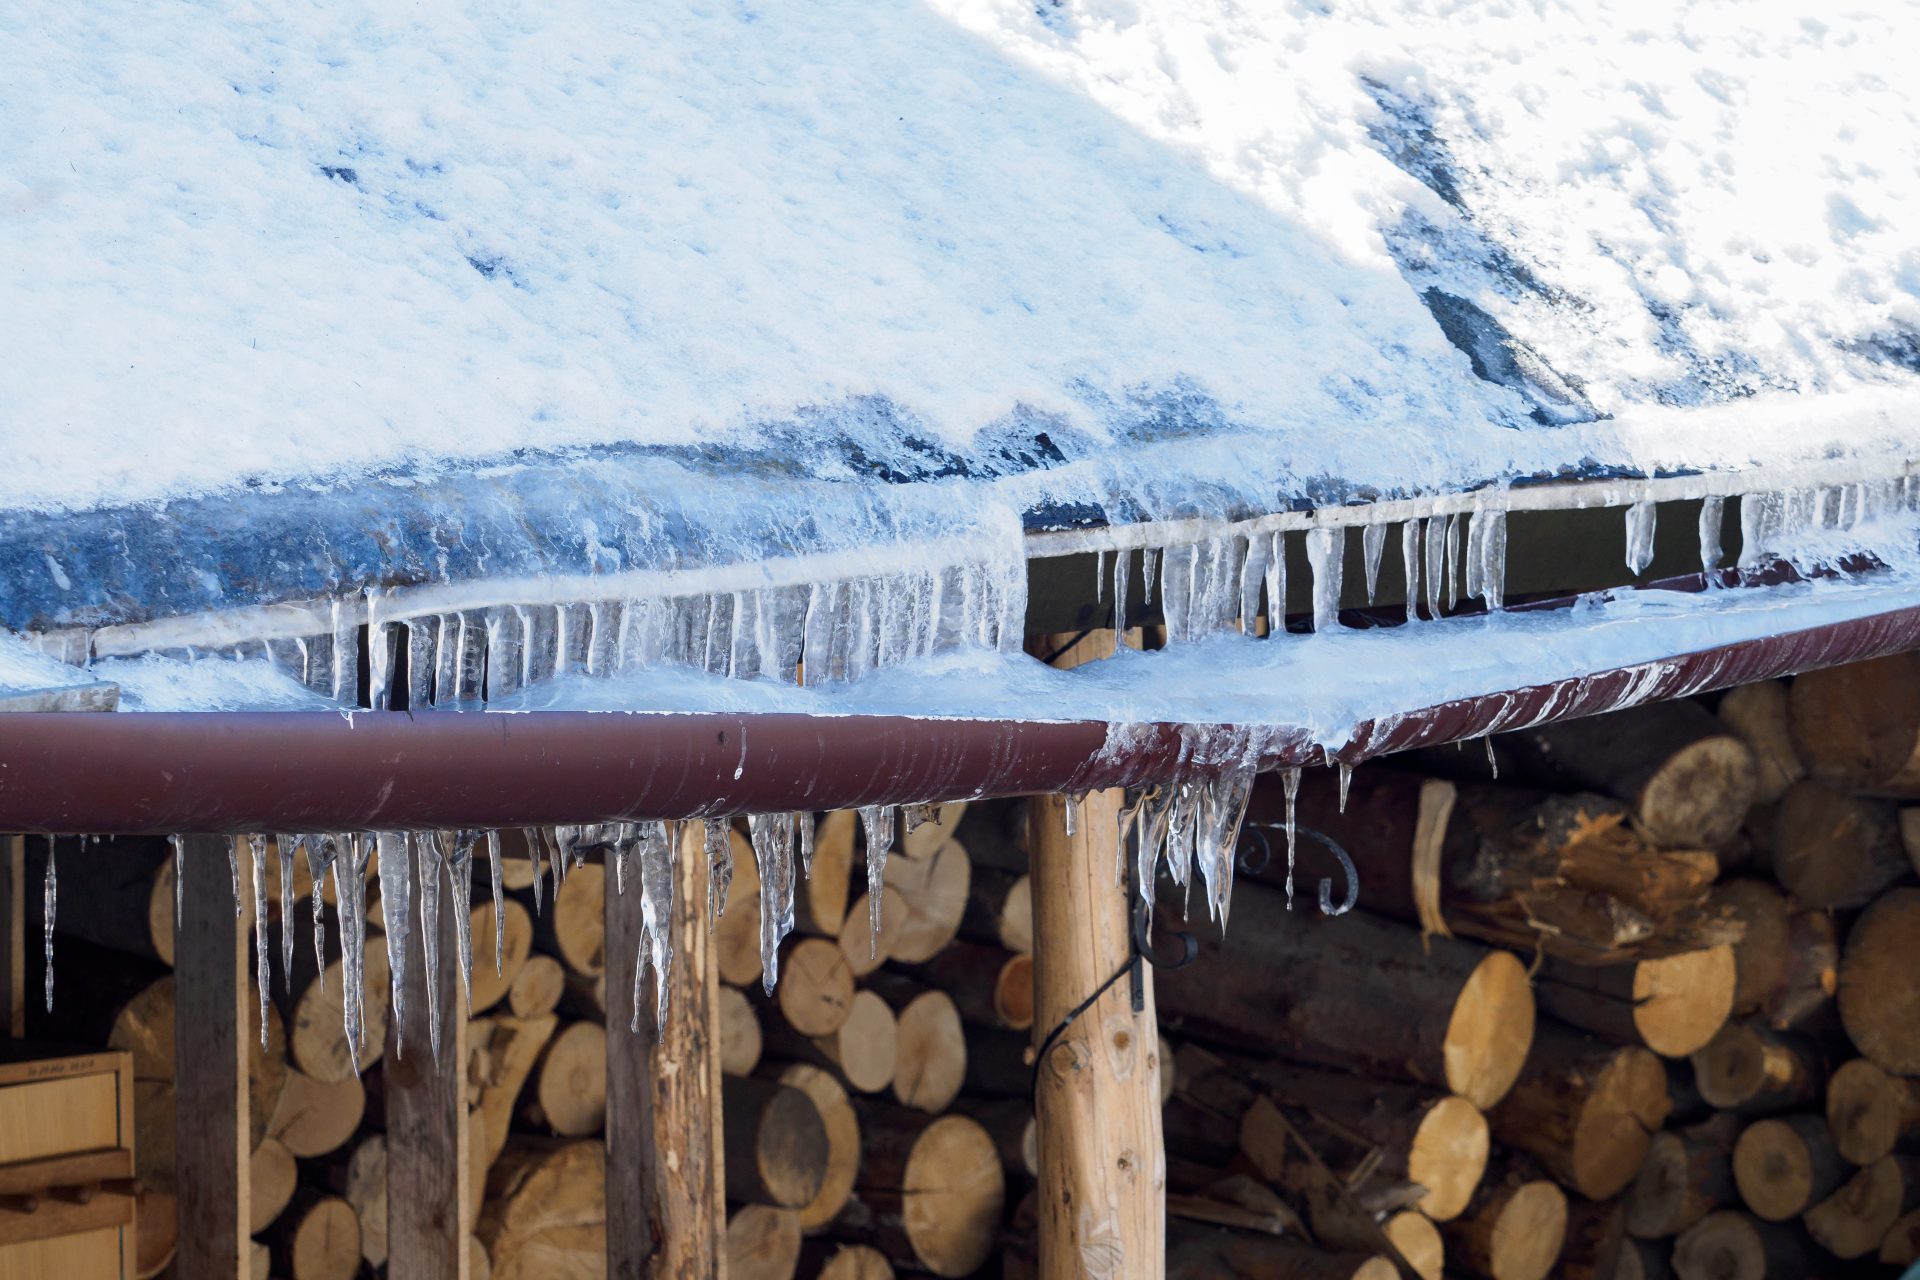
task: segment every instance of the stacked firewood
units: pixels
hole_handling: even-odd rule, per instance
[[[1553,727],[1362,768],[1341,808],[1337,778],[1306,776],[1298,790],[1294,911],[1287,911],[1284,789],[1277,781],[1256,795],[1226,937],[1194,921],[1206,944],[1198,964],[1159,977],[1162,1027],[1181,1044],[1165,1125],[1176,1254],[1190,1232],[1181,1215],[1226,1222],[1265,1202],[1273,1240],[1312,1240],[1342,1263],[1276,1273],[1361,1275],[1375,1256],[1418,1276],[1751,1278],[1892,1273],[1920,1248],[1920,969],[1911,958],[1920,927],[1920,810],[1899,807],[1920,793],[1920,659],[1901,657]],[[1337,907],[1349,880],[1327,839],[1352,855],[1360,907],[1330,920],[1317,909],[1322,879]],[[1246,1224],[1213,1229],[1199,1254],[1253,1249]]]

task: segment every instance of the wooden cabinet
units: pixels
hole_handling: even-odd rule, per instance
[[[91,1280],[96,1277],[126,1280],[134,1275],[135,1209],[131,1055],[117,1051],[64,1056],[30,1056],[33,1047],[12,1042],[0,1044],[0,1280]]]

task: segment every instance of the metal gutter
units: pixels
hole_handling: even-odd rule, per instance
[[[1229,727],[780,715],[583,713],[324,713],[19,714],[0,720],[0,831],[98,834],[344,830],[541,825],[917,802],[953,798],[1142,785],[1217,766],[1249,740]],[[1363,723],[1337,756],[1350,761],[1920,648],[1920,605],[1871,616],[1700,651],[1647,664],[1443,703]],[[1323,764],[1328,758],[1303,732],[1262,731],[1261,768]]]

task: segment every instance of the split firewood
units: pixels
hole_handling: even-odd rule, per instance
[[[530,1128],[546,1130],[560,1137],[588,1137],[599,1133],[604,1126],[606,1107],[606,1028],[598,1023],[582,1020],[564,1026],[547,1042],[534,1069],[532,1093],[521,1109],[521,1117]]]
[[[1920,796],[1920,671],[1920,655],[1907,653],[1805,673],[1795,679],[1789,694],[1789,719],[1794,748],[1813,776],[1846,791],[1895,796]]]
[[[1636,826],[1654,843],[1667,848],[1713,849],[1733,837],[1758,791],[1755,757],[1747,744],[1697,703],[1680,700],[1654,703],[1597,716],[1551,724],[1509,735],[1510,742],[1533,766],[1629,803]]]
[[[727,1280],[791,1280],[796,1274],[801,1254],[802,1236],[795,1211],[762,1204],[746,1204],[734,1211],[728,1219],[724,1248]]]
[[[845,919],[851,895],[857,821],[856,811],[842,810],[823,814],[816,824],[813,856],[810,873],[795,887],[796,929],[812,935],[837,938]]]
[[[556,958],[575,974],[595,975],[605,970],[605,895],[608,888],[603,864],[588,862],[569,871],[535,920],[535,938],[541,950]]]
[[[886,1257],[877,1250],[865,1245],[847,1244],[821,1239],[803,1242],[798,1274],[824,1280],[895,1280],[896,1272]]]
[[[1313,1245],[1273,1235],[1176,1220],[1168,1222],[1165,1274],[1169,1280],[1219,1280],[1223,1277],[1284,1276],[1292,1280],[1395,1280],[1398,1271],[1385,1256],[1324,1251]]]
[[[494,907],[489,899],[471,910],[470,925],[474,959],[471,982],[472,1014],[479,1014],[491,1009],[509,995],[524,966],[531,960],[533,941],[533,919],[521,903],[512,898],[504,898],[500,912],[500,928],[496,930]],[[500,944],[496,963],[496,936]]]
[[[1729,945],[1624,965],[1592,969],[1549,960],[1535,978],[1534,991],[1540,1009],[1569,1024],[1618,1041],[1642,1044],[1665,1057],[1685,1057],[1709,1042],[1725,1024],[1733,1006],[1736,981],[1735,955]]]
[[[1560,1257],[1569,1216],[1566,1193],[1523,1160],[1503,1161],[1477,1188],[1464,1212],[1442,1228],[1449,1265],[1457,1271],[1496,1280],[1544,1280]]]
[[[1790,787],[1806,776],[1807,771],[1793,743],[1789,716],[1789,694],[1787,685],[1780,681],[1760,681],[1731,688],[1722,695],[1716,711],[1720,720],[1747,745],[1753,756],[1756,769],[1755,804],[1772,804]]]
[[[1241,884],[1236,888],[1231,931],[1199,964],[1156,974],[1156,1000],[1165,1019],[1174,1030],[1238,1048],[1274,1053],[1321,1065],[1364,1069],[1456,1092],[1483,1109],[1505,1095],[1527,1057],[1533,1026],[1533,999],[1524,968],[1513,954],[1458,939],[1422,938],[1414,928],[1356,911],[1330,920],[1289,912],[1283,895],[1261,884]],[[1218,932],[1178,921],[1211,937]]]
[[[795,1032],[812,1037],[829,1035],[845,1023],[850,1015],[854,993],[854,973],[840,947],[825,939],[798,936],[782,943],[779,980],[773,996],[779,1015]]]
[[[358,1221],[362,1257],[371,1268],[383,1267],[388,1257],[387,1172],[386,1138],[381,1134],[371,1134],[355,1145],[344,1162],[336,1162],[330,1170],[330,1183],[334,1191],[343,1196],[354,1209]]]
[[[1751,1020],[1727,1024],[1710,1042],[1690,1056],[1694,1083],[1704,1101],[1714,1107],[1755,1115],[1813,1105],[1826,1081],[1825,1055],[1814,1041],[1791,1032],[1777,1032]]]
[[[911,1108],[858,1099],[853,1103],[862,1131],[862,1158],[855,1199],[849,1203],[834,1229],[877,1249],[894,1262],[946,1276],[969,1275],[987,1260],[996,1244],[1005,1195],[1005,1176],[992,1139],[978,1123],[962,1115],[931,1116]]]
[[[1672,1269],[1678,1280],[1771,1280],[1776,1277],[1809,1277],[1810,1254],[1803,1234],[1790,1225],[1768,1223],[1740,1211],[1722,1210],[1706,1216],[1678,1238],[1672,1256]]]
[[[955,942],[910,971],[916,980],[949,993],[963,1020],[974,1025],[1024,1031],[1031,1028],[1034,1016],[1032,956],[972,942]]]
[[[760,952],[760,884],[757,866],[749,841],[737,830],[729,829],[732,864],[732,876],[726,897],[725,909],[714,923],[713,952],[721,981],[735,986],[746,987],[758,985],[762,977],[762,960]],[[706,910],[706,903],[689,904],[696,910]]]
[[[544,1048],[557,1029],[560,1021],[554,1014],[525,1020],[496,1016],[474,1019],[469,1025],[469,1088],[478,1087],[475,1103],[483,1116],[489,1167],[495,1163],[508,1140],[510,1124],[520,1094]]]
[[[1823,1118],[1811,1115],[1769,1117],[1746,1126],[1735,1146],[1733,1160],[1734,1179],[1747,1209],[1762,1220],[1773,1222],[1789,1221],[1834,1192],[1851,1170],[1835,1151]]]
[[[297,1158],[313,1158],[329,1154],[346,1144],[359,1129],[366,1110],[367,1094],[362,1078],[351,1075],[336,1083],[325,1083],[290,1067],[267,1125],[267,1132]]]
[[[968,1042],[955,1001],[944,991],[925,987],[901,974],[875,974],[868,988],[887,1002],[896,1014],[896,1059],[892,1093],[901,1104],[934,1114],[944,1111],[959,1093],[965,1081]]]
[[[907,905],[898,888],[883,884],[881,894],[881,912],[879,933],[874,934],[870,892],[861,892],[850,906],[838,938],[839,946],[855,977],[864,977],[876,971],[891,958],[907,923]]]
[[[890,949],[890,958],[899,963],[918,964],[933,960],[956,936],[970,896],[971,866],[966,849],[957,841],[947,838],[917,857],[909,847],[887,861],[883,882],[899,893],[905,910]],[[922,825],[914,834],[921,835],[931,828]]]
[[[759,1018],[748,998],[736,988],[721,986],[717,992],[714,1017],[719,1029],[719,1050],[723,1074],[744,1076],[752,1074],[763,1053],[763,1037]]]
[[[568,990],[568,972],[559,961],[546,953],[529,956],[509,985],[507,995],[508,1011],[516,1018],[531,1018],[554,1012],[560,1005],[562,997]],[[604,974],[604,964],[600,973],[590,975],[574,975],[590,983]],[[605,1017],[604,982],[597,988],[603,993],[599,1008],[601,1018]]]
[[[1666,1238],[1676,1236],[1718,1208],[1738,1206],[1739,1192],[1733,1177],[1733,1149],[1743,1127],[1739,1116],[1723,1111],[1697,1125],[1655,1134],[1632,1186],[1625,1198],[1627,1232],[1639,1238]]]
[[[272,1273],[296,1280],[354,1280],[362,1263],[358,1220],[351,1205],[343,1198],[302,1189],[267,1231],[267,1243],[271,1251]]]
[[[1859,916],[1847,938],[1838,971],[1838,1006],[1847,1034],[1860,1053],[1893,1074],[1920,1076],[1920,967],[1913,963],[1915,937],[1920,937],[1920,889],[1898,888],[1881,895]]]
[[[822,1177],[817,1192],[805,1204],[796,1207],[802,1233],[818,1232],[839,1215],[852,1193],[861,1161],[859,1124],[847,1094],[832,1074],[818,1067],[796,1063],[780,1068],[773,1077],[782,1086],[797,1090],[810,1099],[819,1115],[826,1143]]]
[[[808,1093],[769,1079],[726,1077],[722,1079],[726,1178],[729,1199],[739,1203],[763,1204],[796,1209],[809,1204],[821,1191],[827,1172],[830,1146],[821,1113]]]
[[[1670,1108],[1666,1070],[1658,1057],[1642,1047],[1614,1045],[1555,1025],[1542,1024],[1525,1068],[1513,1089],[1487,1116],[1496,1141],[1532,1154],[1563,1185],[1591,1199],[1604,1200],[1619,1194],[1634,1179],[1653,1135],[1662,1127]]]
[[[257,1235],[266,1230],[290,1202],[298,1184],[298,1166],[293,1156],[283,1144],[270,1137],[261,1141],[250,1153],[247,1166],[249,1189],[250,1234]]]
[[[848,1088],[861,1093],[875,1093],[889,1088],[894,1081],[898,1061],[897,1018],[889,1004],[871,990],[854,992],[846,1018],[839,1026],[822,1036],[804,1036],[778,1017],[768,1019],[762,1028],[766,1052],[772,1057],[807,1063],[832,1071]]]
[[[1828,1252],[1841,1259],[1862,1258],[1877,1251],[1894,1223],[1908,1212],[1920,1207],[1920,1166],[1903,1156],[1887,1156],[1857,1171],[1835,1191],[1806,1212],[1803,1223],[1815,1241]]]
[[[311,951],[297,948],[291,997],[282,998],[292,1064],[323,1083],[336,1083],[356,1074],[344,1026],[345,968],[339,953],[338,930],[330,930],[327,941],[328,962],[323,975],[315,969]],[[389,1020],[390,986],[386,937],[370,932],[365,939],[363,955],[363,1003],[365,1024],[360,1035],[359,1071],[363,1074],[383,1057]]]
[[[1812,779],[1790,787],[1774,808],[1769,835],[1772,871],[1782,886],[1807,908],[1859,907],[1912,870],[1900,837],[1897,809],[1892,802],[1847,794]]]
[[[962,1098],[956,1100],[953,1110],[977,1121],[992,1137],[1003,1167],[1008,1174],[1034,1180],[1039,1177],[1039,1163],[1036,1118],[1028,1101],[1014,1098]]]
[[[1827,1086],[1825,1098],[1826,1116],[1836,1151],[1848,1162],[1864,1167],[1891,1153],[1899,1146],[1920,1134],[1920,1083],[1890,1074],[1865,1058],[1850,1060],[1834,1072]]]
[[[1014,952],[1030,954],[1033,946],[1031,888],[1028,872],[974,865],[971,870],[968,902],[958,931],[965,938],[1001,947]]]
[[[606,1251],[605,1154],[599,1141],[543,1142],[517,1139],[504,1148],[488,1173],[486,1200],[474,1232],[487,1251],[493,1280],[541,1280],[556,1276],[588,1276],[604,1274]]]

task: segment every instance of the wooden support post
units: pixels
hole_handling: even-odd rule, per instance
[[[1144,976],[1144,1010],[1133,1011],[1131,981],[1122,976],[1060,1031],[1037,1064],[1036,1096],[1040,1174],[1039,1272],[1041,1279],[1155,1280],[1165,1274],[1165,1159],[1162,1141],[1157,1028],[1149,970]],[[1080,803],[1073,836],[1066,833],[1064,796],[1035,796],[1029,808],[1034,923],[1035,1045],[1040,1048],[1077,1006],[1128,964],[1131,954],[1129,898],[1117,871],[1117,820],[1122,794],[1116,790],[1091,794]]]
[[[20,1039],[25,1037],[26,888],[25,879],[24,836],[0,836],[0,1035]]]
[[[608,1026],[606,1119],[608,1275],[615,1280],[712,1280],[722,1274],[726,1220],[720,1101],[721,1085],[716,957],[705,920],[706,868],[701,825],[688,822],[676,853],[672,910],[667,924],[672,938],[666,1023],[656,1025],[652,973],[643,986],[638,1031],[629,1033],[641,920],[637,866],[630,866],[624,895],[609,887],[605,897]]]
[[[182,1280],[234,1280],[251,1274],[247,1036],[250,1032],[246,914],[236,917],[225,836],[185,836],[181,918],[175,936],[175,1135],[180,1231],[174,1272]]]
[[[405,977],[406,1005],[402,1055],[394,1054],[391,1034],[384,1063],[387,1130],[387,1222],[389,1275],[435,1280],[468,1280],[470,1273],[471,1196],[466,1076],[468,1020],[463,1001],[452,900],[445,885],[441,886],[438,926],[438,973],[427,971],[424,931],[416,930]],[[434,983],[440,1032],[438,1059],[433,1055],[427,995],[429,981]],[[424,858],[415,874],[433,874]]]

